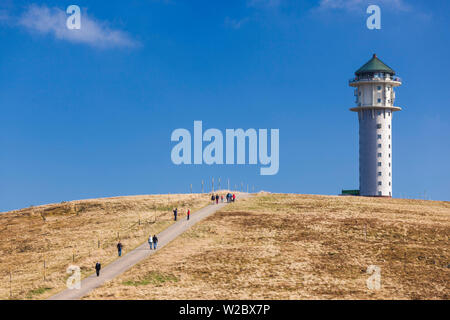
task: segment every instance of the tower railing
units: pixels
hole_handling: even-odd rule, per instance
[[[355,83],[361,81],[379,81],[381,82],[389,80],[388,81],[402,82],[402,80],[401,78],[396,76],[390,77],[375,77],[371,76],[373,77],[358,77],[352,78],[349,80],[349,84]]]

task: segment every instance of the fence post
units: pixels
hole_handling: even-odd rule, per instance
[[[201,191],[202,189],[202,195],[204,192],[204,182],[205,181],[201,180],[201,184],[202,186]]]
[[[98,248],[100,248],[100,240],[98,238]]]
[[[10,275],[9,279],[10,293],[10,297],[12,297],[12,273],[10,268],[9,271],[9,277]]]
[[[45,256],[44,259],[43,263],[44,271],[44,281],[46,281],[46,265]]]

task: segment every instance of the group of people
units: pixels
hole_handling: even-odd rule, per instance
[[[153,236],[150,234],[148,241],[150,248],[150,250],[155,250],[157,249],[158,239],[156,235],[153,235]],[[97,277],[101,276],[100,275],[101,265],[101,263],[97,261],[95,267],[95,269]],[[116,246],[118,251],[118,256],[121,257],[122,253],[123,246],[121,242],[119,241]]]
[[[211,196],[211,200],[214,204],[214,201],[217,205],[219,203],[219,199],[223,204],[224,200],[224,196],[223,195],[219,196],[218,194],[212,194]],[[236,198],[235,194],[227,193],[226,195],[226,199],[227,203],[230,202],[234,202]]]
[[[174,217],[174,221],[177,221],[178,212],[178,208],[175,208],[173,211]],[[188,209],[187,212],[187,220],[191,219],[190,218],[190,209]]]
[[[155,250],[157,249],[158,239],[156,235],[150,235],[148,239],[148,245],[149,243],[150,250]],[[218,194],[212,194],[211,197],[212,202],[218,204],[220,200],[223,204],[224,200],[224,196],[223,195],[219,196]],[[229,202],[234,202],[236,198],[235,194],[227,193],[226,196],[226,201]],[[122,253],[123,246],[120,240],[117,244],[118,256],[121,257]],[[97,278],[100,274],[101,266],[100,262],[97,262],[95,266],[95,267]],[[173,210],[174,217],[174,221],[177,221],[178,211],[178,207]],[[188,209],[187,212],[187,220],[191,219],[190,218],[190,209]]]
[[[158,239],[156,235],[153,235],[153,237],[150,235],[148,239],[148,243],[151,251],[153,246],[153,250],[156,250],[157,248]]]

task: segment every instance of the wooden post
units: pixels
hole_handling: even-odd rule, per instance
[[[75,251],[73,251],[73,262],[75,262]]]
[[[364,240],[367,241],[367,224],[365,224],[364,229]]]
[[[10,268],[9,273],[9,277],[10,275],[9,279],[10,295],[11,298],[12,296],[12,273]]]
[[[404,253],[404,271],[406,274],[406,250]]]
[[[190,192],[192,195],[192,184],[190,184]]]
[[[229,192],[230,188],[230,181],[228,177],[227,182],[227,187],[228,187],[227,189]]]
[[[100,248],[100,240],[98,238],[98,248]]]
[[[46,281],[46,264],[45,257],[43,262],[44,272],[44,281]]]
[[[218,190],[220,190],[221,185],[220,184],[221,180],[219,177],[218,182]]]
[[[203,195],[204,191],[204,182],[202,179],[201,183],[202,187],[201,186],[202,193]]]

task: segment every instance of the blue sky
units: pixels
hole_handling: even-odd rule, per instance
[[[260,190],[316,194],[338,194],[342,188],[358,188],[358,123],[356,115],[348,110],[354,103],[353,91],[348,85],[348,78],[375,53],[398,73],[405,83],[397,90],[396,104],[404,110],[395,114],[393,126],[393,192],[395,197],[425,197],[437,200],[450,200],[449,148],[450,134],[450,106],[449,73],[450,69],[449,2],[444,0],[428,1],[370,1],[380,6],[382,14],[382,30],[367,30],[366,25],[368,2],[363,0],[290,1],[286,0],[194,1],[169,0],[165,1],[4,1],[0,4],[0,211],[40,204],[88,198],[136,194],[188,192],[191,182],[195,192],[200,191],[201,179],[230,179],[232,185],[243,182]],[[202,120],[204,128],[269,128],[280,128],[280,170],[276,176],[259,176],[259,165],[175,166],[171,161],[171,132],[178,127],[193,130],[193,120]],[[82,34],[74,38],[65,27],[65,10],[72,3],[82,8]]]

